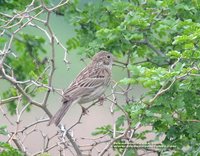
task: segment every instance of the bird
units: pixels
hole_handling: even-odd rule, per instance
[[[90,102],[100,98],[104,93],[109,86],[111,79],[112,75],[112,71],[113,57],[112,53],[105,51],[100,51],[93,56],[91,63],[86,66],[78,75],[74,80],[64,92],[62,98],[62,105],[61,107],[50,120],[48,124],[49,125],[53,124],[53,123],[57,126],[63,118],[66,113],[69,109],[71,105],[75,103],[82,104]],[[82,106],[81,106],[83,110],[84,110]]]

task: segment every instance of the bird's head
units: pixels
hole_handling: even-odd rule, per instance
[[[109,68],[113,67],[112,66],[113,60],[113,55],[110,53],[106,51],[101,51],[97,53],[96,53],[92,60],[93,60],[92,63],[93,64],[100,66],[105,66]]]

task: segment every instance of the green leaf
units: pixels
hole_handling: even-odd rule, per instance
[[[134,79],[130,78],[125,78],[121,80],[118,82],[126,85],[129,84],[134,84],[136,81]]]
[[[111,129],[112,129],[112,126],[111,125],[107,125],[105,126],[96,128],[96,129],[93,133],[92,131],[92,135],[97,136],[95,135],[105,134],[109,134]]]
[[[5,135],[9,134],[8,133],[6,129],[8,127],[6,126],[0,126],[0,134]]]
[[[170,51],[166,54],[171,58],[180,58],[181,57],[181,53],[175,50],[174,51]]]
[[[123,115],[119,117],[118,116],[116,123],[116,127],[118,128],[124,125],[124,123],[126,119],[124,115]]]
[[[133,74],[135,76],[139,76],[141,72],[142,74],[143,71],[145,69],[140,66],[135,66],[129,65],[128,68]]]
[[[125,156],[136,156],[137,154],[133,148],[128,148],[128,151],[127,149],[124,155]]]
[[[0,142],[0,147],[2,150],[0,154],[2,156],[24,156],[24,154],[23,154],[19,151],[11,146],[10,144],[2,142]]]

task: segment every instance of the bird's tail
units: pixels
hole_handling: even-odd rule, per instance
[[[58,125],[64,116],[65,114],[68,110],[71,104],[69,103],[63,103],[62,107],[57,111],[55,115],[51,118],[48,124],[48,126],[54,123],[56,126]]]

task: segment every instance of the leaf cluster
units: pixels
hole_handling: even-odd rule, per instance
[[[41,80],[41,82],[46,83],[47,83],[47,76],[46,74],[41,77],[41,75],[40,75],[44,70],[45,69],[48,62],[46,61],[48,61],[46,57],[44,57],[44,54],[46,54],[46,49],[45,51],[44,46],[45,40],[41,37],[22,33],[14,40],[13,45],[11,51],[14,52],[14,55],[9,54],[7,58],[5,61],[8,67],[13,67],[11,68],[6,68],[6,73],[14,73],[14,78],[18,81],[35,80],[33,81]],[[19,94],[15,87],[11,86],[8,90],[2,93],[3,98],[6,99],[6,98],[18,96]],[[7,106],[10,113],[12,115],[16,113],[17,101],[13,99]],[[30,87],[26,89],[27,93],[28,93],[33,97],[37,94],[38,90],[39,92],[41,91]],[[24,98],[22,98],[23,104],[26,105],[28,101]],[[4,40],[0,41],[0,42],[4,43],[6,41],[4,37]],[[30,111],[30,107],[27,107],[26,111]],[[26,86],[26,84],[25,84],[21,86]]]
[[[0,155],[3,156],[24,156],[24,154],[23,154],[18,150],[14,148],[10,145],[8,143],[0,142]]]
[[[77,5],[75,9],[70,11],[71,22],[76,26],[76,36],[67,41],[67,45],[69,49],[77,49],[80,54],[90,56],[97,51],[102,50],[107,50],[111,52],[118,58],[128,56],[129,60],[128,69],[132,75],[120,80],[121,84],[134,86],[139,84],[148,89],[143,98],[138,101],[125,105],[124,108],[130,117],[132,129],[140,121],[144,126],[151,125],[153,129],[150,131],[156,134],[156,138],[151,140],[152,143],[164,134],[165,138],[161,143],[167,146],[158,152],[160,153],[187,154],[191,153],[198,155],[199,151],[200,135],[200,111],[199,90],[200,84],[199,67],[200,63],[199,59],[200,53],[199,49],[200,43],[200,26],[199,22],[200,8],[198,1],[189,1],[185,0],[179,1],[166,0],[162,1],[151,0],[147,1],[139,0],[123,1],[106,0],[96,3],[88,3],[83,6]],[[116,122],[118,129],[123,128],[126,119],[122,115]],[[133,138],[145,139],[145,134],[149,134],[149,130],[139,134],[135,134]],[[105,134],[105,127],[101,127],[96,134]],[[173,144],[174,148],[168,147]],[[66,9],[66,17],[68,11]],[[111,131],[107,128],[107,132]]]

